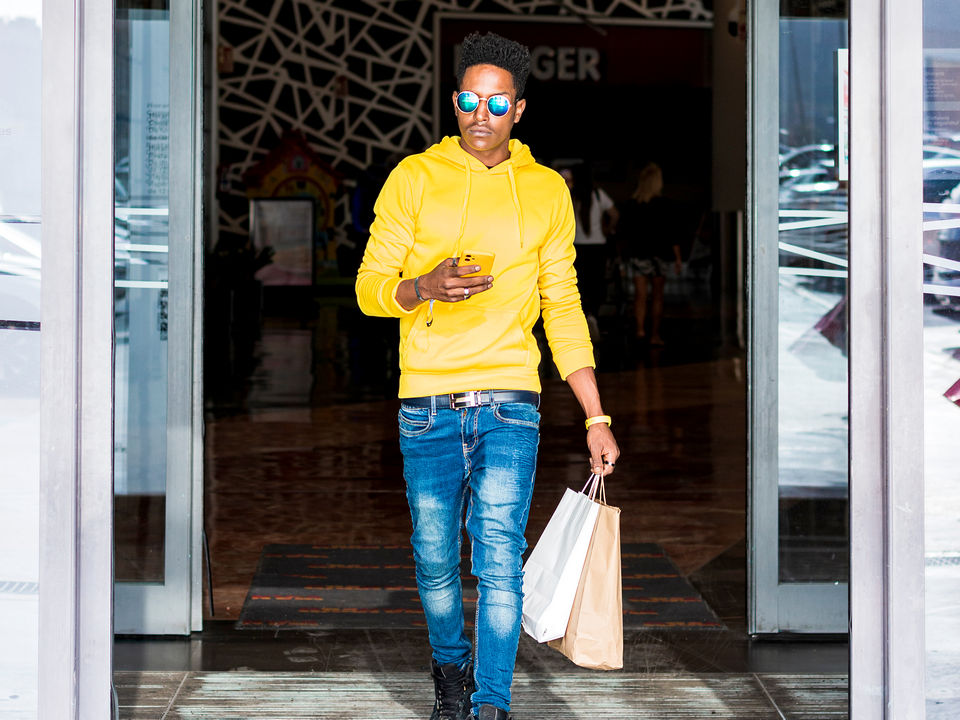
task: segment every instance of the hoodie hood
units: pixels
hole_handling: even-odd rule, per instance
[[[440,142],[433,145],[424,152],[425,156],[433,158],[443,158],[459,166],[472,165],[474,172],[488,172],[493,173],[508,172],[507,167],[510,166],[516,169],[533,164],[535,161],[528,146],[514,138],[509,140],[508,148],[510,152],[510,158],[489,169],[475,157],[463,149],[460,144],[460,138],[456,136],[447,136]]]
[[[506,160],[489,169],[479,160],[461,147],[459,136],[449,136],[427,149],[424,154],[427,158],[436,159],[451,163],[463,170],[465,182],[460,215],[460,222],[453,257],[459,257],[463,253],[462,241],[467,221],[473,175],[477,173],[492,175],[505,175],[509,185],[516,214],[521,248],[523,247],[524,228],[522,208],[517,190],[516,173],[522,168],[535,165],[535,161],[529,147],[516,139],[510,139],[508,146],[510,155]]]

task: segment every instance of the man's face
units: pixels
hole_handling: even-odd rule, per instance
[[[489,166],[505,160],[509,155],[508,142],[514,124],[519,121],[525,107],[525,99],[516,100],[516,92],[511,73],[504,69],[491,65],[484,64],[469,67],[464,74],[460,89],[452,95],[461,137],[461,144],[465,150]],[[477,109],[470,113],[464,113],[457,108],[456,99],[458,92],[468,90],[476,93],[481,99]],[[510,108],[505,115],[498,117],[489,112],[486,100],[495,95],[503,95],[510,101]]]

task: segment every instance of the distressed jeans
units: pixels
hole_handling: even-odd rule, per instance
[[[519,639],[522,605],[522,554],[527,546],[524,535],[533,490],[539,434],[539,410],[529,403],[501,403],[457,410],[437,406],[421,408],[401,404],[398,418],[407,494],[413,525],[412,541],[419,594],[426,618],[433,657],[439,664],[456,663],[462,667],[471,657],[471,641],[465,631],[460,569],[462,530],[465,526],[471,542],[472,573],[479,579],[475,624],[474,678],[476,689],[471,700],[475,712],[483,703],[510,710],[511,687]]]

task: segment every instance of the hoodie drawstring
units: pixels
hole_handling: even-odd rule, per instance
[[[453,257],[458,258],[463,254],[462,242],[466,227],[469,203],[472,186],[472,172],[469,158],[463,158],[463,165],[465,176],[465,185],[460,215],[460,222],[456,237]],[[524,247],[524,232],[522,211],[518,193],[515,174],[512,159],[507,159],[507,175],[514,207],[516,212],[521,249]],[[429,328],[434,322],[433,309],[433,299],[428,304],[426,319],[426,324]]]
[[[457,234],[455,244],[455,248],[453,257],[458,258],[462,255],[462,239],[465,231],[472,180],[472,173],[469,162],[464,162],[465,176],[465,187],[460,215],[460,223]],[[429,327],[433,324],[433,300],[431,300],[428,307],[426,321],[426,326]]]
[[[513,164],[508,160],[508,164],[507,168],[510,187],[517,215],[520,238],[520,245],[523,249],[523,223],[522,212],[517,190]]]
[[[467,214],[471,189],[472,179],[472,173],[469,161],[465,160],[464,164],[465,174],[465,187],[460,216],[460,223],[456,239],[455,252],[454,257],[459,258],[462,253],[462,239],[466,228]]]

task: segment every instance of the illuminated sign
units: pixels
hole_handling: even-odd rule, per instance
[[[599,48],[591,47],[538,45],[531,48],[531,75],[539,81],[563,81],[582,82],[587,81],[598,82],[602,79],[600,70],[601,54]],[[459,61],[461,46],[458,42],[454,47],[453,62],[453,70],[455,75]]]
[[[600,53],[598,49],[593,47],[576,47],[568,46],[552,47],[540,45],[533,48],[531,52],[531,74],[539,80],[580,81],[590,80],[596,82],[601,81],[601,75],[599,70],[600,60]]]

